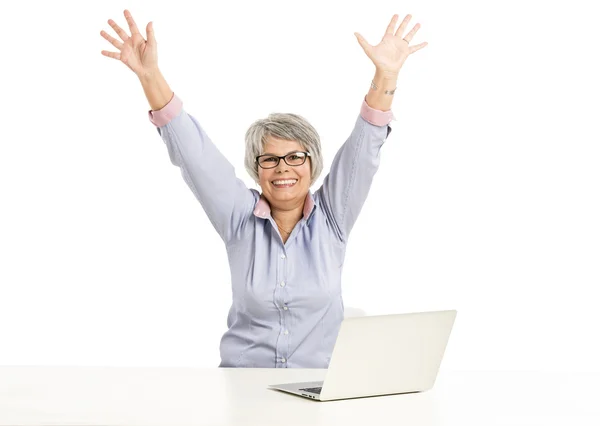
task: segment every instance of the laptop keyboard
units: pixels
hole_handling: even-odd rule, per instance
[[[314,387],[312,388],[307,388],[299,389],[299,390],[303,391],[312,392],[310,393],[320,394],[322,387]]]

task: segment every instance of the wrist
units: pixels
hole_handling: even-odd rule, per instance
[[[139,80],[143,82],[145,81],[149,81],[154,80],[162,75],[159,69],[155,68],[156,69],[145,70],[139,74],[137,76]]]
[[[140,81],[144,92],[148,100],[150,106],[153,111],[157,111],[165,107],[173,97],[174,94],[163,76],[157,68],[151,71],[147,71],[138,75]]]
[[[382,70],[376,69],[374,80],[377,80],[383,82],[387,85],[395,84],[397,81],[399,76],[399,72],[386,71]]]
[[[378,69],[372,81],[371,86],[366,97],[367,104],[373,109],[381,111],[389,111],[391,108],[392,102],[397,85],[398,74],[394,72],[383,71]]]

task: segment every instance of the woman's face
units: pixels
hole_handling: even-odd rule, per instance
[[[301,166],[289,166],[282,158],[276,168],[264,169],[258,166],[259,183],[262,189],[263,194],[272,207],[285,209],[293,207],[297,204],[303,205],[305,199],[309,191],[311,179],[311,173],[310,156]],[[267,141],[261,154],[271,154],[275,156],[283,156],[292,152],[299,151],[305,151],[298,142],[280,139],[274,137],[269,134]]]

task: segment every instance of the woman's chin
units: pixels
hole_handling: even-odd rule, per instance
[[[297,191],[284,191],[275,191],[273,194],[273,198],[277,200],[286,201],[294,199],[298,197]]]
[[[306,197],[306,194],[303,194],[295,188],[287,188],[287,190],[274,190],[270,191],[269,197],[275,202],[287,202],[301,198]]]

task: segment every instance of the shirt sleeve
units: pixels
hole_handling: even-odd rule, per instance
[[[243,182],[236,176],[233,166],[218,149],[195,118],[184,110],[182,101],[174,93],[171,101],[159,111],[149,111],[149,120],[156,126],[157,130],[167,147],[172,164],[180,168],[184,180],[200,203],[212,224],[226,244],[238,234],[242,226],[251,214],[258,197],[258,192],[247,188]]]
[[[328,218],[333,225],[338,236],[343,242],[347,242],[349,234],[356,221],[368,194],[374,176],[379,166],[380,160],[380,150],[392,129],[389,124],[395,117],[391,111],[381,111],[371,108],[366,102],[366,95],[354,128],[349,137],[337,152],[332,163],[330,170],[316,194]]]

